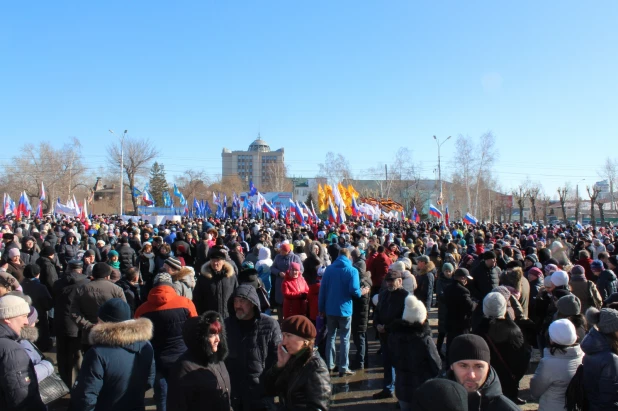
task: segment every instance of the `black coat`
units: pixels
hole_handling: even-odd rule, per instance
[[[438,331],[441,333],[447,333],[446,321],[447,323],[447,310],[448,312],[445,296],[445,291],[447,287],[451,285],[455,281],[451,278],[447,278],[443,273],[440,273],[436,282],[436,296],[438,304]]]
[[[193,301],[199,314],[212,310],[220,313],[224,319],[229,316],[228,309],[228,300],[238,285],[238,281],[231,264],[225,261],[221,273],[215,273],[211,266],[210,261],[202,267],[200,274],[197,279],[195,288],[193,291]]]
[[[441,360],[431,334],[431,329],[427,320],[422,324],[409,322],[402,320],[396,320],[391,324],[388,339],[388,348],[391,354],[392,362],[395,366],[397,377],[395,381],[396,396],[400,401],[411,402],[414,390],[426,381],[437,376],[441,368]]]
[[[351,328],[353,333],[362,333],[367,331],[368,326],[368,322],[370,299],[370,292],[358,298],[353,298],[353,310]],[[353,263],[353,266],[359,271],[360,286],[361,288],[366,287],[371,288],[372,284],[370,273],[366,271],[364,257]]]
[[[123,274],[127,272],[127,270],[137,265],[137,255],[134,249],[128,244],[122,244],[117,250],[119,254],[120,270]]]
[[[53,295],[52,291],[54,284],[58,279],[58,275],[55,264],[53,260],[45,256],[40,256],[36,263],[39,267],[41,271],[39,277],[42,284],[46,286],[49,292]]]
[[[316,245],[322,249],[318,242],[312,242],[311,247],[311,251],[303,263],[304,270],[303,275],[308,285],[312,285],[318,283],[318,271],[321,266],[325,264],[321,257],[313,252],[314,245]]]
[[[468,284],[472,297],[480,301],[495,288],[499,286],[500,269],[496,266],[490,269],[482,259],[477,266],[470,273],[473,278]]]
[[[374,325],[384,325],[388,333],[389,327],[394,321],[402,318],[405,305],[405,300],[409,293],[405,289],[401,288],[391,292],[384,288],[380,293],[378,303],[374,311],[373,321]],[[379,334],[381,338],[386,337],[386,334]]]
[[[282,409],[291,410],[303,409],[312,410],[329,410],[332,392],[329,372],[323,360],[314,347],[313,351],[307,349],[292,357],[283,368],[279,368],[275,365],[265,374],[265,389],[267,395],[278,396]]]
[[[17,410],[30,411],[47,410],[40,399],[38,381],[35,372],[34,366],[27,353],[17,341],[19,337],[6,323],[0,323],[0,409],[4,411],[12,411]]]
[[[451,285],[447,286],[444,292],[444,299],[446,306],[447,313],[446,316],[446,331],[449,333],[459,333],[470,330],[471,325],[472,315],[476,305],[471,298],[469,290],[456,280]]]
[[[34,344],[42,350],[46,350],[48,348],[49,332],[49,325],[47,312],[53,307],[53,300],[46,286],[41,283],[38,279],[26,278],[22,284],[23,292],[32,299],[32,306],[34,306],[38,314],[38,320],[36,327],[39,331],[39,337]]]
[[[229,317],[225,319],[225,323],[228,345],[228,355],[225,361],[232,386],[232,404],[234,408],[249,409],[259,409],[267,407],[263,402],[264,392],[264,372],[277,363],[277,347],[282,338],[278,322],[274,318],[260,313],[258,296],[254,287],[250,285],[240,285],[229,300]],[[238,320],[233,309],[233,298],[239,296],[252,302],[254,306],[254,319],[246,321]]]
[[[60,279],[55,282],[53,287],[54,305],[54,328],[56,333],[70,337],[78,337],[80,331],[77,325],[71,315],[71,307],[77,295],[78,288],[91,281],[84,275],[76,272],[69,272]]]
[[[422,302],[429,311],[431,309],[432,303],[436,270],[435,264],[431,261],[427,263],[425,268],[420,274],[416,276],[417,287],[414,291],[414,295],[416,296],[418,300]]]
[[[79,245],[77,244],[75,239],[72,244],[64,243],[61,245],[58,254],[60,262],[65,269],[65,271],[69,261],[73,259],[77,258],[79,251]]]

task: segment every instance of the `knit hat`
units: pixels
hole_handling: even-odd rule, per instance
[[[97,263],[93,266],[92,273],[92,277],[96,279],[100,279],[105,278],[112,275],[112,268],[110,265],[100,262],[102,263]]]
[[[164,264],[168,265],[170,267],[175,270],[180,270],[182,267],[180,260],[170,256],[164,262]]]
[[[94,250],[89,249],[84,252],[84,257],[93,256],[95,256],[96,255]]]
[[[574,265],[571,270],[571,275],[574,276],[581,276],[585,275],[585,269],[583,266],[579,265]]]
[[[424,263],[428,263],[430,262],[430,258],[428,256],[424,255],[421,256],[416,259],[417,263],[424,262]]]
[[[41,251],[40,255],[42,256],[46,256],[47,257],[52,255],[55,254],[55,249],[51,246],[45,246]]]
[[[397,261],[393,263],[392,263],[389,268],[391,270],[399,271],[401,272],[405,271],[405,266],[403,262],[401,261]]]
[[[307,339],[315,339],[317,334],[316,329],[312,322],[306,316],[302,315],[295,315],[287,318],[282,322],[281,327],[281,333],[287,333],[291,334]]]
[[[555,271],[551,276],[551,281],[553,285],[557,287],[562,286],[567,286],[569,282],[569,278],[567,273],[559,270],[560,271]]]
[[[244,261],[242,264],[242,270],[249,269],[254,269],[255,267],[254,263],[250,261]]]
[[[17,248],[11,248],[9,251],[9,258],[12,258],[20,255],[20,250]]]
[[[172,287],[173,287],[173,281],[171,275],[163,272],[156,275],[153,280],[153,286],[157,286],[166,285]]]
[[[280,250],[282,250],[288,253],[291,251],[291,248],[289,244],[287,243],[282,243],[280,246]]]
[[[38,319],[38,313],[34,306],[31,305],[30,307],[30,311],[27,318],[28,318],[28,322],[29,326],[33,326],[37,323]]]
[[[403,262],[404,266],[406,270],[411,270],[412,268],[412,261],[407,257],[403,257],[405,258],[401,258],[400,261]]]
[[[553,284],[551,280],[551,275],[547,276],[546,276],[543,281],[544,287],[551,287]]]
[[[9,319],[21,316],[30,314],[30,306],[24,299],[14,295],[6,295],[0,298],[0,319]]]
[[[114,323],[126,321],[131,319],[131,311],[129,306],[126,302],[119,298],[112,298],[107,301],[99,308],[98,313],[98,317],[101,321],[106,322],[112,322]]]
[[[409,294],[405,299],[404,304],[404,309],[402,319],[410,323],[418,323],[422,324],[426,322],[427,316],[427,310],[424,304],[417,299],[413,294]]]
[[[495,318],[503,318],[506,313],[507,305],[506,300],[503,295],[498,292],[489,292],[485,297],[483,301],[483,312],[486,317]]]
[[[591,270],[602,271],[604,268],[603,262],[600,260],[593,260],[590,264]]]
[[[496,256],[494,252],[491,251],[487,251],[482,254],[482,258],[485,262],[485,260],[496,259]]]
[[[547,264],[544,269],[546,275],[551,275],[551,273],[558,271],[558,267],[556,265],[552,264]]]
[[[590,307],[586,313],[586,318],[589,324],[596,325],[599,331],[604,334],[610,334],[618,331],[618,311],[610,308],[603,308],[599,310],[594,307]]]
[[[534,275],[539,278],[543,278],[543,274],[541,270],[540,269],[536,267],[533,267],[528,270],[528,275]]]
[[[577,340],[577,334],[573,323],[567,319],[560,319],[551,323],[549,327],[549,334],[551,341],[557,344],[567,346],[573,345]]]
[[[40,268],[37,264],[29,264],[27,265],[26,265],[23,271],[24,277],[27,278],[34,278],[38,275],[39,275],[41,271]]]
[[[453,265],[449,263],[444,263],[442,266],[442,272],[449,271],[452,273],[453,271]]]
[[[119,257],[119,253],[118,252],[114,250],[110,250],[108,253],[108,257],[110,257],[110,258],[114,256]]]
[[[414,406],[413,409],[421,411],[433,411],[437,410],[444,411],[464,411],[468,410],[468,394],[465,388],[460,383],[443,378],[436,378],[427,381],[416,389],[412,398]]]
[[[483,361],[489,364],[490,362],[490,350],[485,340],[480,336],[473,334],[465,334],[456,337],[451,344],[448,354],[448,357],[451,364],[464,360],[478,360]]]
[[[565,316],[573,316],[581,314],[581,303],[578,297],[573,294],[569,294],[559,298],[556,304],[559,313]]]
[[[291,271],[291,269],[295,269],[296,271],[300,271],[300,264],[295,262],[291,262],[289,266],[289,270]]]

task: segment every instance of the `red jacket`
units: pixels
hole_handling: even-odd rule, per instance
[[[318,313],[318,306],[320,286],[321,286],[320,282],[317,282],[309,286],[308,300],[309,310],[309,318],[314,322],[316,321]]]
[[[309,288],[304,278],[300,272],[298,278],[292,279],[287,272],[282,285],[282,293],[284,298],[283,305],[283,319],[295,315],[307,315],[307,297],[309,292]]]
[[[367,270],[371,272],[372,283],[374,287],[380,287],[388,271],[390,264],[392,263],[389,257],[384,253],[377,253],[371,261],[371,265],[367,267]]]

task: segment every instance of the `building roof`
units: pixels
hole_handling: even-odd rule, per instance
[[[270,147],[265,141],[261,139],[260,135],[258,133],[258,138],[254,141],[251,144],[248,149],[248,151],[269,152],[271,151]]]

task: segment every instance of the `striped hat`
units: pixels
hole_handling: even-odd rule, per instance
[[[180,270],[182,267],[182,266],[181,262],[177,259],[173,257],[169,257],[163,262],[172,268],[176,270]]]

